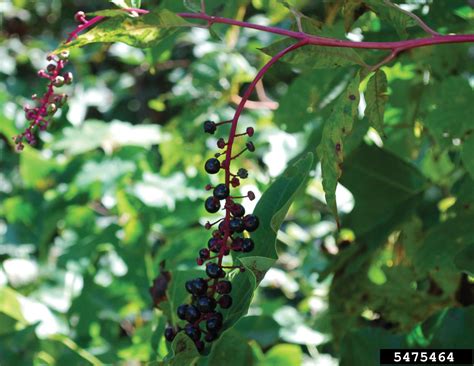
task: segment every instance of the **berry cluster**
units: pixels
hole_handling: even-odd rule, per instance
[[[238,134],[232,132],[228,142],[220,137],[217,142],[217,147],[223,151],[206,161],[204,168],[208,174],[217,174],[221,171],[225,172],[225,183],[221,183],[215,186],[207,185],[205,189],[213,194],[206,199],[204,205],[207,212],[216,213],[223,209],[226,215],[213,223],[207,222],[205,226],[207,230],[217,226],[207,243],[207,248],[200,249],[197,261],[198,265],[206,264],[206,272],[207,278],[198,278],[187,281],[185,287],[192,296],[191,304],[183,304],[178,307],[177,312],[179,319],[186,321],[186,325],[182,327],[167,327],[165,331],[165,338],[171,342],[179,331],[184,331],[193,341],[200,352],[204,350],[205,345],[202,339],[203,334],[205,342],[211,342],[217,339],[223,326],[223,314],[215,309],[229,309],[232,305],[232,283],[225,279],[227,272],[236,269],[243,271],[243,266],[223,266],[223,258],[233,251],[247,253],[253,250],[255,245],[249,234],[257,230],[259,223],[258,217],[252,214],[246,214],[244,206],[236,201],[244,198],[255,199],[254,193],[250,191],[244,196],[237,196],[231,195],[230,189],[240,186],[240,180],[249,177],[246,169],[240,168],[235,174],[230,171],[231,161],[237,158],[245,151],[254,152],[255,148],[252,142],[247,142],[245,149],[232,157],[232,145],[235,138],[246,135],[250,137],[254,134],[253,128],[249,127],[244,133]],[[209,120],[204,123],[204,132],[214,134],[220,125],[232,122],[232,120],[218,123]],[[222,160],[218,160],[222,156],[226,157]]]
[[[55,93],[55,88],[59,88],[66,84],[71,84],[73,80],[73,76],[70,72],[62,73],[63,69],[68,61],[69,56],[69,52],[65,51],[57,55],[49,55],[47,59],[49,63],[47,68],[38,71],[38,76],[49,80],[47,91],[42,97],[38,97],[36,94],[32,95],[32,99],[37,102],[37,107],[31,107],[27,105],[24,108],[26,118],[29,124],[25,131],[13,138],[17,146],[17,150],[23,150],[25,141],[32,146],[36,143],[36,138],[33,130],[38,129],[42,131],[47,128],[51,118],[67,101],[67,95],[62,93],[61,94]]]

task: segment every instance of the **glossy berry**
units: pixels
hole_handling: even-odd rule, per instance
[[[237,172],[237,176],[238,176],[243,179],[246,179],[248,176],[248,171],[246,169],[242,168],[240,168]]]
[[[199,258],[203,260],[206,260],[210,257],[210,253],[208,249],[204,248],[199,251]]]
[[[199,328],[199,327],[194,326],[191,324],[187,324],[185,327],[185,334],[189,336],[192,340],[197,341],[199,340],[201,336],[201,332]]]
[[[208,246],[209,250],[215,253],[219,253],[220,249],[221,249],[222,243],[220,239],[216,238],[210,238],[208,242]]]
[[[188,305],[187,310],[186,308],[185,320],[192,323],[198,320],[201,314],[200,313],[198,309],[193,305]]]
[[[258,228],[259,224],[259,220],[257,216],[251,214],[249,215],[248,215],[243,218],[243,222],[245,230],[252,232],[256,230]]]
[[[215,308],[216,307],[216,303],[215,299],[210,297],[204,296],[197,299],[196,306],[201,313],[208,313],[212,312]]]
[[[243,222],[241,218],[236,217],[236,218],[231,219],[229,223],[229,226],[232,231],[239,233],[243,232],[244,228]]]
[[[237,203],[233,205],[231,209],[231,212],[234,217],[243,217],[245,214],[245,208],[240,204]]]
[[[164,332],[165,338],[168,342],[172,342],[175,337],[176,334],[175,331],[172,327],[167,327]]]
[[[205,164],[205,168],[206,172],[210,174],[214,174],[218,173],[221,167],[220,161],[219,160],[215,158],[210,158],[212,159],[208,159]]]
[[[210,318],[212,319],[208,319],[206,323],[206,328],[209,332],[216,333],[222,328],[222,322],[220,321],[216,318]]]
[[[204,131],[205,133],[214,134],[216,130],[216,126],[215,122],[211,121],[205,121],[204,124]]]
[[[225,224],[223,220],[219,225],[218,228],[219,232],[222,234],[226,233],[225,232]],[[229,234],[231,235],[235,232],[232,230],[233,229],[229,227]]]
[[[248,253],[246,252],[251,252],[254,248],[254,244],[253,240],[249,238],[245,238],[242,243],[242,251]]]
[[[218,278],[223,277],[225,276],[225,272],[215,263],[209,263],[206,268],[206,273],[210,278],[214,278],[214,279]]]
[[[185,320],[186,318],[187,309],[189,305],[185,304],[181,304],[177,309],[177,314],[180,319]]]
[[[228,187],[224,184],[218,184],[214,189],[213,194],[215,198],[221,200],[226,199],[229,195],[229,191]]]
[[[221,296],[218,302],[221,308],[226,309],[230,308],[232,305],[232,298],[231,296],[226,294]]]
[[[252,137],[254,134],[254,128],[250,127],[249,126],[246,130],[247,135],[250,137]]]
[[[216,287],[216,291],[220,294],[228,294],[230,293],[232,289],[232,285],[230,281],[223,280],[223,281],[218,282],[217,286]]]
[[[240,251],[242,250],[243,240],[242,238],[238,237],[234,239],[232,243],[232,249],[235,251]]]
[[[202,278],[198,278],[186,282],[185,287],[187,291],[193,295],[197,296],[205,294],[207,292],[208,286],[207,281],[206,281]]]
[[[207,342],[212,342],[218,338],[218,335],[215,333],[208,332],[205,336],[204,340]]]
[[[218,312],[213,312],[211,318],[219,319],[218,320],[222,323],[223,321],[223,317],[222,313]]]
[[[214,197],[208,197],[205,202],[205,208],[207,212],[212,213],[216,213],[221,207],[219,200]]]
[[[247,142],[246,145],[247,149],[251,152],[254,152],[255,151],[255,147],[253,143],[251,142]]]

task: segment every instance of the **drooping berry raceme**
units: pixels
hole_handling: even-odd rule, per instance
[[[252,192],[248,192],[246,196],[233,195],[230,190],[240,185],[240,180],[249,177],[246,169],[240,167],[234,175],[231,171],[231,161],[233,161],[246,151],[255,152],[255,146],[251,141],[246,142],[244,150],[232,157],[232,144],[235,138],[243,136],[252,136],[255,131],[250,127],[243,133],[235,135],[227,141],[222,137],[217,140],[217,148],[226,150],[207,160],[204,165],[205,172],[214,175],[225,172],[225,181],[214,186],[209,184],[204,188],[213,193],[204,201],[204,206],[207,212],[212,214],[225,210],[224,217],[212,223],[206,223],[205,228],[208,230],[217,225],[208,241],[207,248],[200,249],[199,254],[196,260],[199,265],[205,265],[206,278],[191,279],[185,283],[186,290],[192,297],[191,304],[183,304],[178,307],[177,312],[178,318],[187,322],[184,326],[168,327],[165,331],[165,337],[168,341],[172,341],[178,332],[182,331],[193,340],[198,350],[202,351],[205,347],[203,341],[210,343],[217,339],[223,327],[224,318],[220,310],[231,308],[233,301],[232,294],[232,283],[226,277],[229,271],[236,269],[244,270],[240,267],[223,265],[223,258],[232,252],[249,253],[256,247],[254,241],[248,236],[259,227],[259,221],[256,215],[246,213],[244,206],[236,201],[246,198],[252,200],[256,197]],[[204,122],[204,132],[214,135],[220,125],[231,122],[233,120],[216,123],[212,121]],[[218,159],[225,154],[225,160]]]

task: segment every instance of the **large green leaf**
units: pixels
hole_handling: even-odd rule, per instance
[[[473,180],[474,178],[474,134],[471,133],[463,142],[462,147],[461,154],[465,168],[468,172]]]
[[[385,106],[387,99],[387,78],[385,72],[382,70],[377,70],[368,82],[366,91],[364,95],[366,103],[366,107],[365,114],[367,117],[370,125],[378,131],[380,135],[384,135],[383,129]]]
[[[309,45],[292,52],[283,57],[282,60],[291,64],[319,69],[332,68],[355,65],[365,66],[365,62],[354,49],[350,48],[331,47],[321,46]],[[284,39],[274,43],[271,45],[262,49],[264,53],[271,56],[275,56],[279,52],[288,47],[296,41]]]
[[[78,47],[82,47],[88,44],[95,43],[99,43],[122,42],[132,46],[143,48],[151,47],[180,28],[189,24],[180,17],[169,11],[164,9],[154,11],[139,17],[112,17],[104,20],[87,32],[79,36],[74,40],[58,48],[56,52]]]
[[[415,20],[396,6],[393,5],[390,1],[386,0],[363,0],[381,19],[385,21],[389,24],[394,27],[399,35],[404,38],[407,36],[407,28],[416,25]]]
[[[474,244],[471,244],[459,251],[454,258],[454,264],[455,264],[457,268],[465,272],[471,276],[474,276]]]
[[[239,333],[233,330],[230,330],[223,335],[216,343],[213,347],[208,359],[208,366],[221,366],[219,365],[236,366],[246,365],[250,366],[254,365],[252,351],[245,338]]]
[[[344,158],[344,139],[351,133],[359,102],[359,87],[360,79],[358,73],[346,88],[344,92],[339,96],[328,119],[325,123],[321,142],[317,149],[318,155],[321,161],[322,177],[322,182],[328,206],[336,217],[336,219],[339,223],[336,199],[335,193],[338,181],[342,174],[342,165]]]
[[[256,244],[251,255],[241,256],[237,259],[245,266],[246,271],[237,273],[232,280],[234,304],[224,315],[226,327],[230,327],[247,312],[253,293],[265,274],[271,267],[277,258],[275,244],[277,232],[286,215],[289,208],[300,189],[304,186],[312,165],[313,156],[310,152],[306,157],[300,160],[290,167],[270,185],[261,198],[254,212],[260,218],[260,228],[251,236]]]
[[[378,226],[393,219],[398,209],[408,208],[407,204],[413,202],[416,197],[426,189],[427,183],[422,174],[412,165],[405,162],[393,154],[375,146],[363,144],[347,157],[344,173],[340,182],[351,191],[355,200],[355,206],[352,212],[344,221],[344,226],[350,227],[359,236],[369,232]]]

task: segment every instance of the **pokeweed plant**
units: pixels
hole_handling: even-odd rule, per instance
[[[339,224],[336,196],[336,186],[341,178],[346,146],[353,131],[354,121],[358,113],[361,83],[366,83],[365,101],[366,105],[365,114],[369,123],[380,135],[384,136],[384,110],[388,98],[387,77],[381,67],[387,65],[403,53],[413,49],[444,44],[474,42],[474,34],[441,34],[428,26],[417,16],[387,1],[346,1],[344,12],[347,29],[358,16],[358,12],[372,11],[385,21],[391,22],[402,35],[408,26],[417,26],[427,33],[427,37],[394,41],[355,41],[331,37],[318,27],[317,23],[307,18],[285,2],[281,1],[295,16],[295,26],[292,30],[258,24],[207,14],[205,1],[201,1],[199,11],[192,13],[174,13],[166,9],[146,10],[124,2],[114,2],[122,7],[89,14],[79,11],[74,17],[79,24],[59,48],[48,56],[46,69],[38,71],[38,76],[49,81],[44,96],[32,95],[36,105],[23,107],[28,125],[24,132],[13,138],[18,150],[23,150],[26,144],[34,145],[37,141],[37,132],[47,129],[53,116],[67,101],[67,95],[58,91],[63,86],[73,83],[73,73],[65,71],[71,49],[94,43],[122,42],[135,47],[148,48],[182,28],[193,27],[212,29],[213,25],[229,25],[278,35],[285,37],[262,50],[271,58],[258,72],[241,97],[232,119],[224,121],[203,121],[203,132],[213,135],[219,132],[221,127],[230,126],[229,135],[217,138],[218,152],[205,162],[204,170],[211,175],[221,175],[223,179],[217,185],[208,184],[204,189],[212,194],[204,201],[205,210],[210,214],[222,213],[222,217],[203,226],[211,232],[207,247],[200,249],[196,261],[199,266],[205,266],[205,276],[185,279],[184,287],[191,296],[190,303],[176,304],[168,296],[170,287],[176,286],[177,281],[169,271],[163,270],[153,283],[150,292],[155,306],[164,311],[169,319],[169,325],[164,331],[164,337],[173,345],[167,361],[178,364],[190,364],[203,354],[213,356],[211,344],[247,313],[254,290],[277,258],[275,247],[276,234],[296,194],[305,185],[315,157],[309,152],[296,162],[268,188],[258,203],[254,213],[247,213],[240,200],[255,200],[255,195],[251,190],[242,194],[236,191],[249,173],[245,168],[235,166],[241,154],[255,151],[255,145],[248,139],[242,151],[235,152],[236,141],[254,136],[254,128],[248,127],[243,131],[239,131],[239,120],[252,94],[261,80],[272,66],[280,60],[296,64],[303,60],[326,66],[357,65],[352,78],[334,101],[332,110],[324,124],[321,141],[316,151],[321,164],[322,182],[328,207]],[[389,53],[371,65],[355,50],[376,50]]]

